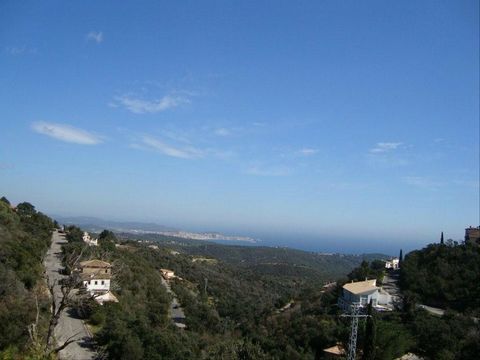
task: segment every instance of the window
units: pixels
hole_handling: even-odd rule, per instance
[[[108,273],[108,269],[107,270],[106,268],[105,273]]]
[[[101,285],[105,285],[103,284],[105,283],[102,279],[101,284]]]
[[[97,285],[98,285],[98,281],[95,281],[94,284]]]

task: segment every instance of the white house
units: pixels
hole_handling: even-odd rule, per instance
[[[110,275],[106,275],[102,274],[98,275],[88,274],[81,274],[82,283],[86,290],[92,294],[104,292],[108,292],[110,289]]]
[[[82,283],[86,290],[92,294],[106,292],[110,291],[111,271],[111,265],[107,262],[99,260],[88,260],[80,263],[80,273],[79,273]]]
[[[385,266],[386,269],[390,269],[395,270],[399,269],[399,260],[398,258],[394,258],[389,261],[386,261]]]
[[[168,280],[172,279],[176,277],[174,273],[174,271],[166,269],[160,269],[161,272],[163,277],[167,280]]]
[[[90,246],[98,246],[98,239],[92,239],[89,234],[88,232],[84,232],[83,237],[82,237],[84,242],[88,244]]]
[[[348,283],[343,286],[343,292],[341,297],[339,298],[338,303],[339,307],[345,311],[349,311],[353,303],[358,304],[362,307],[368,305],[371,300],[373,306],[378,309],[386,310],[387,308],[391,307],[391,296],[380,288],[376,286],[376,278],[371,280],[368,280]]]

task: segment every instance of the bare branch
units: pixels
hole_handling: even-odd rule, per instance
[[[60,346],[56,348],[51,351],[52,352],[56,354],[65,348],[70,344],[76,341],[75,337],[81,333],[79,332],[71,336]]]

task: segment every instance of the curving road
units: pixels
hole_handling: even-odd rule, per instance
[[[71,309],[67,308],[61,313],[58,324],[55,330],[55,336],[59,344],[62,343],[72,336],[76,334],[75,339],[78,339],[69,345],[59,353],[60,359],[67,360],[86,360],[95,359],[97,355],[92,347],[92,339],[82,320],[77,318],[72,314]],[[55,300],[58,305],[62,296],[59,281],[67,276],[61,274],[59,270],[63,269],[61,262],[61,245],[66,243],[64,236],[55,231],[52,236],[52,241],[51,246],[47,253],[44,263],[45,269],[50,282],[55,281],[56,284],[54,290]]]

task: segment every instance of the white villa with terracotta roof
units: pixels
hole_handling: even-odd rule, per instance
[[[371,301],[373,306],[378,309],[387,310],[392,304],[391,296],[376,285],[376,279],[347,283],[343,287],[342,297],[339,298],[338,303],[339,307],[345,311],[349,311],[352,304],[356,303],[362,307],[368,305]]]

